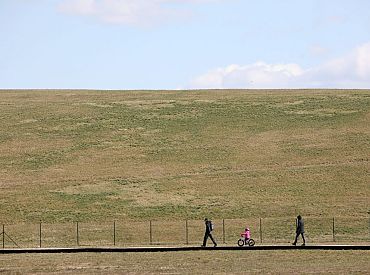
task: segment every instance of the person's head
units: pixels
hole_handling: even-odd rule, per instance
[[[297,217],[298,220],[301,220],[302,218],[299,214]]]
[[[204,221],[207,222],[208,220],[208,218],[205,218]]]
[[[245,230],[247,231],[251,231],[250,230],[247,226]]]

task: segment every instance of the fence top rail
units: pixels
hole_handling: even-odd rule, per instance
[[[203,222],[204,218],[197,219],[193,218],[189,219],[184,218],[175,220],[173,219],[140,219],[142,220],[134,219],[123,219],[99,220],[86,220],[64,221],[18,221],[6,221],[0,222],[0,225],[6,226],[21,225],[39,225],[40,223],[45,224],[53,225],[64,224],[107,224],[134,223],[180,223]],[[277,217],[242,217],[228,218],[210,217],[209,219],[215,222],[230,221],[247,221],[286,220],[295,220],[297,216],[279,216]],[[369,221],[370,215],[364,216],[359,216],[303,216],[304,220],[310,220],[314,219],[321,220],[365,220]]]

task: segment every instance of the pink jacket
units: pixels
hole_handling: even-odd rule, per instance
[[[241,232],[241,236],[242,236],[247,239],[250,239],[250,230],[245,230],[242,234]]]

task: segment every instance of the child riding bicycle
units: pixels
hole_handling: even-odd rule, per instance
[[[246,227],[244,232],[241,233],[241,237],[244,237],[246,243],[251,237],[250,230],[248,227]]]
[[[244,231],[240,234],[241,236],[237,243],[239,247],[246,246],[254,246],[255,244],[255,242],[251,237],[250,229],[247,226]]]

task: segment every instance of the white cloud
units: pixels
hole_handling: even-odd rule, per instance
[[[107,23],[128,25],[135,26],[151,26],[161,23],[165,21],[182,19],[187,18],[192,15],[191,9],[183,7],[185,5],[176,6],[176,4],[200,4],[214,2],[223,0],[62,0],[58,6],[58,10],[63,13],[74,15],[87,16],[93,17],[99,20]]]
[[[258,62],[248,65],[232,65],[222,68],[213,69],[206,73],[193,79],[190,85],[191,88],[370,88],[370,42],[360,46],[348,54],[340,58],[335,59],[316,67],[312,68],[304,69],[298,64],[268,64],[264,62]]]
[[[283,85],[292,79],[300,76],[303,72],[302,68],[295,64],[275,64],[271,65],[263,62],[257,62],[250,65],[242,66],[234,64],[223,68],[218,68],[196,78],[192,83],[194,87],[215,88],[219,88],[228,87],[232,88],[245,87],[251,87],[262,84],[266,87],[273,87],[277,85]]]

